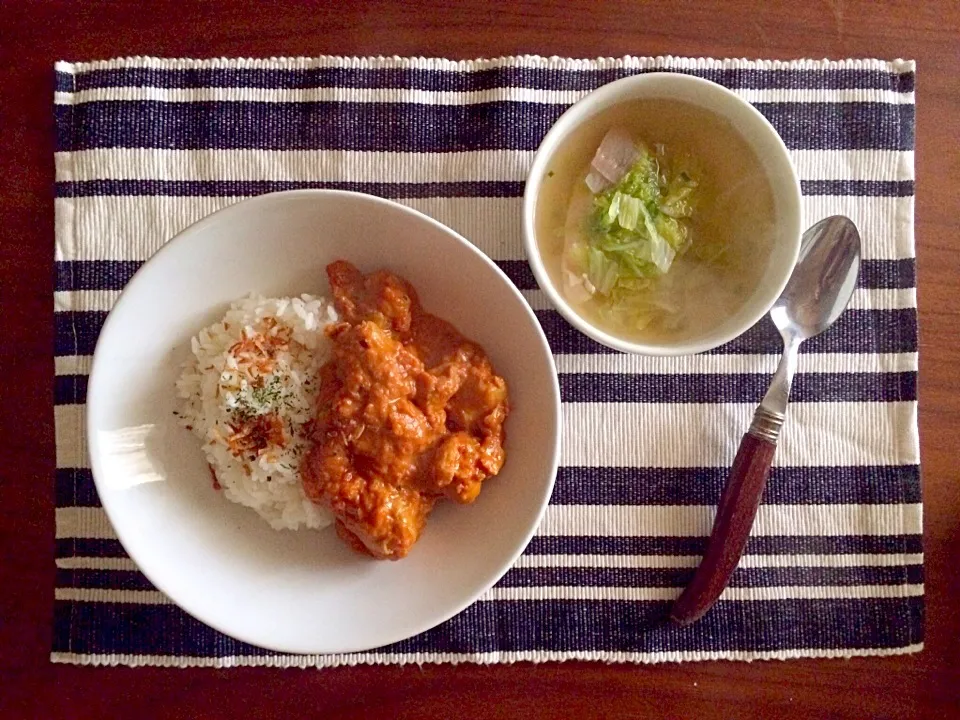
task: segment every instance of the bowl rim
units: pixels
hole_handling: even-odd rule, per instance
[[[802,193],[796,167],[783,140],[773,126],[752,104],[724,86],[696,76],[678,72],[658,71],[627,76],[598,87],[580,99],[560,115],[543,138],[533,158],[525,183],[523,199],[522,223],[524,251],[538,285],[561,316],[582,333],[606,347],[628,353],[652,356],[677,356],[701,353],[717,348],[741,335],[765,316],[785,288],[799,256],[802,226]],[[540,186],[549,160],[559,147],[559,140],[588,118],[574,119],[589,108],[601,103],[630,100],[633,89],[650,82],[663,80],[700,87],[701,91],[722,95],[734,101],[763,128],[790,173],[788,179],[789,189],[781,195],[790,208],[795,209],[796,220],[788,230],[793,242],[789,256],[790,264],[785,263],[775,282],[766,282],[769,296],[767,301],[714,341],[693,340],[659,343],[627,340],[605,331],[578,314],[557,289],[546,270],[536,239],[536,204]]]
[[[494,261],[458,232],[420,211],[388,199],[360,192],[332,189],[311,188],[272,192],[244,199],[214,211],[184,227],[167,241],[140,266],[121,291],[104,321],[95,346],[88,378],[88,391],[83,416],[86,429],[86,448],[89,456],[91,473],[103,509],[124,551],[153,586],[187,614],[223,634],[253,646],[288,654],[318,654],[364,652],[413,637],[440,625],[472,605],[510,570],[527,547],[542,523],[554,489],[560,461],[563,428],[560,390],[555,358],[539,320],[516,286]],[[288,645],[252,637],[245,629],[228,628],[217,618],[186,605],[168,591],[161,572],[159,578],[154,568],[145,568],[131,551],[114,521],[116,510],[104,496],[106,489],[101,487],[102,466],[98,440],[91,430],[96,409],[100,406],[101,395],[110,385],[108,376],[103,378],[101,344],[108,335],[116,315],[113,311],[131,294],[145,267],[171,248],[183,245],[184,239],[211,226],[239,209],[245,212],[255,205],[292,197],[309,197],[322,201],[338,197],[385,206],[396,212],[406,213],[438,229],[452,240],[464,246],[476,257],[494,271],[529,319],[550,366],[551,407],[555,428],[550,456],[547,460],[547,481],[544,486],[534,520],[526,530],[522,539],[501,564],[477,589],[439,614],[395,634],[374,645],[363,643],[320,650]]]

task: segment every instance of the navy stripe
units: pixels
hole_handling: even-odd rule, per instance
[[[915,106],[877,103],[754,103],[755,107],[767,118],[790,149],[797,150],[866,150],[870,149],[912,151],[915,144]]]
[[[496,586],[501,587],[612,587],[635,588],[680,588],[686,586],[693,577],[694,569],[636,568],[551,567],[547,568],[516,568],[509,571]],[[764,587],[885,585],[918,584],[923,582],[923,565],[911,565],[904,567],[801,567],[737,568],[730,580],[730,586],[743,588]]]
[[[57,291],[92,290],[121,290],[141,265],[141,261],[96,260],[92,261],[59,261],[55,263]],[[916,287],[915,261],[911,259],[895,260],[865,260],[861,262],[858,286],[867,289],[895,289]],[[499,260],[495,262],[520,290],[533,290],[539,287],[528,262],[524,260]]]
[[[77,74],[59,71],[54,71],[54,86],[55,92],[72,92],[77,88],[75,87]]]
[[[259,181],[213,180],[192,181],[111,179],[100,179],[87,181],[65,181],[56,183],[56,196],[62,198],[100,196],[249,197],[272,192],[305,189],[334,189],[365,193],[391,199],[401,199],[447,197],[477,197],[518,198],[523,195],[524,183],[505,181],[467,181],[411,183],[393,182]]]
[[[97,179],[86,181],[61,181],[56,183],[55,193],[58,198],[104,196],[236,197],[250,197],[271,192],[302,189],[336,189],[363,192],[391,199],[441,197],[483,197],[518,198],[523,196],[524,183],[519,181],[475,181],[407,183],[327,182],[322,181],[218,180]],[[869,181],[849,180],[821,181],[801,180],[802,194],[811,196],[911,197],[914,193],[913,181]]]
[[[769,374],[560,374],[561,397],[564,402],[663,403],[759,402],[769,385]],[[795,377],[791,397],[792,402],[886,402],[916,400],[917,373],[913,372],[894,373],[800,373]],[[84,404],[86,400],[88,375],[60,375],[54,379],[54,401],[56,405]]]
[[[143,263],[138,261],[95,260],[97,261],[61,261],[55,262],[55,291],[106,290],[119,291],[123,288]]]
[[[88,290],[121,290],[141,265],[141,261],[96,260],[92,261],[59,261],[55,263],[57,291]],[[894,260],[865,260],[861,262],[858,286],[867,289],[892,289],[911,288],[916,286],[915,263],[913,259]],[[498,260],[497,264],[520,290],[531,290],[539,287],[527,260]]]
[[[581,555],[701,555],[705,549],[708,538],[683,536],[663,537],[632,536],[622,537],[570,536],[538,536],[533,538],[524,553],[531,555],[556,554]],[[922,535],[850,536],[750,536],[745,553],[763,555],[838,554],[922,553]]]
[[[500,260],[495,262],[499,267],[520,290],[532,290],[540,288],[527,260]]]
[[[54,312],[55,339],[54,356],[87,355],[92,355],[101,329],[108,313],[101,311],[94,311],[86,312],[79,311],[75,312]]]
[[[95,486],[91,470],[86,468],[57,468],[55,474],[55,504],[57,508],[74,506],[81,507],[100,507],[101,503]]]
[[[56,278],[55,290],[60,291],[97,290],[122,290],[143,263],[138,261],[95,260],[97,261],[59,261],[55,263]],[[534,289],[538,287],[527,260],[501,260],[496,263],[520,289]]]
[[[861,261],[858,280],[858,287],[873,289],[903,289],[916,287],[916,264],[913,258],[892,260],[867,260]]]
[[[853,353],[860,354],[917,352],[917,332],[916,309],[892,310],[846,310],[828,331],[803,343],[800,353]],[[610,354],[616,352],[597,343],[568,324],[556,311],[547,310],[536,313],[555,354]],[[762,320],[738,338],[710,352],[710,354],[781,354],[782,340],[769,317],[765,316]]]
[[[394,103],[310,102],[271,103],[255,102],[206,102],[174,103],[143,100],[91,102],[73,106],[56,106],[58,151],[78,151],[99,148],[229,149],[394,151],[436,153],[488,150],[535,150],[546,133],[564,110],[566,106],[503,101],[461,106]],[[773,124],[789,149],[833,150],[851,149],[911,150],[914,143],[914,105],[860,102],[856,103],[759,103],[754,106]]]
[[[574,555],[701,555],[705,548],[708,537],[673,536],[659,537],[637,536],[615,537],[581,536],[538,536],[533,538],[524,553],[528,555],[561,554]],[[811,536],[751,536],[747,542],[746,554],[764,555],[843,554],[914,554],[923,552],[922,535]],[[56,539],[56,557],[127,557],[122,545],[115,539],[77,538]]]
[[[830,330],[803,343],[800,352],[815,353],[893,353],[916,352],[917,346],[916,309],[893,310],[846,310]],[[55,313],[55,356],[92,355],[97,338],[107,315],[105,311],[67,311]],[[536,313],[555,354],[608,354],[616,352],[598,344],[568,324],[555,310],[543,310]],[[782,350],[782,340],[768,316],[741,336],[714,351],[710,354],[779,354]]]
[[[388,88],[456,92],[465,92],[514,87],[553,90],[591,90],[625,76],[657,71],[612,69],[563,70],[539,68],[500,67],[471,72],[397,68],[385,69],[334,68],[295,69],[252,69],[246,68],[178,69],[126,68],[90,70],[74,74],[56,72],[57,91],[77,91],[103,87],[136,87],[189,88],[224,87],[283,89],[340,87],[345,88]],[[831,70],[794,70],[720,69],[674,70],[669,71],[699,76],[734,89],[879,89],[912,93],[915,81],[914,72],[894,73],[878,70],[835,69]]]
[[[759,402],[769,386],[771,374],[559,374],[562,401],[567,402],[657,403]],[[791,394],[791,402],[889,402],[916,399],[916,372],[882,373],[852,373],[801,373],[795,376]]]
[[[560,467],[550,504],[559,505],[615,505],[638,506],[665,505],[715,505],[728,476],[727,467],[678,468],[588,467]],[[764,504],[881,504],[922,502],[919,466],[901,466],[823,467],[773,467],[763,498]],[[90,469],[58,468],[56,472],[56,507],[99,507],[100,503]]]
[[[301,103],[215,102],[173,103],[150,101],[103,101],[71,106],[56,106],[59,151],[77,151],[98,148],[230,149],[247,148],[266,150],[311,150],[315,149],[400,152],[456,152],[499,149],[533,150],[566,107],[505,102],[458,106],[333,102]]]
[[[55,552],[57,558],[76,557],[96,557],[119,558],[128,557],[119,541],[112,539],[86,538],[60,538],[55,541]]]
[[[84,404],[86,400],[88,377],[87,375],[59,375],[55,377],[54,386],[54,405]]]
[[[813,196],[854,196],[877,197],[912,197],[915,192],[914,181],[882,181],[860,180],[801,180],[801,190],[804,195]]]
[[[665,621],[669,602],[565,601],[478,602],[433,630],[382,649],[398,653],[435,652],[462,653],[528,651],[601,651],[644,652],[685,651],[773,651],[789,649],[848,649],[900,647],[923,641],[923,598],[864,599],[860,600],[788,600],[718,603],[703,619],[685,628]],[[275,654],[224,636],[174,606],[63,602],[55,604],[54,651],[84,654],[120,653],[200,657],[243,655],[265,656]]]
[[[915,308],[892,310],[871,310],[847,309],[827,332],[803,342],[800,352],[817,353],[892,353],[917,352],[917,314]],[[782,347],[782,340],[768,315],[744,334],[711,353],[718,354],[769,353],[780,354]]]
[[[682,588],[693,578],[694,568],[626,568],[548,567],[544,568],[513,568],[497,583],[497,587],[611,587],[634,588]],[[729,585],[742,588],[769,587],[884,585],[919,584],[923,582],[923,565],[903,566],[737,568]],[[124,570],[58,569],[56,573],[56,586],[89,589],[133,590],[148,591],[156,589],[141,572]]]
[[[64,569],[58,568],[56,572],[56,587],[66,587],[92,589],[130,590],[151,591],[156,589],[140,571],[115,570]]]
[[[640,506],[663,505],[716,505],[729,473],[727,467],[676,468],[593,467],[560,467],[551,499],[553,505],[621,505]],[[902,466],[826,467],[773,467],[763,497],[764,504],[880,504],[921,502],[920,468],[915,465]]]

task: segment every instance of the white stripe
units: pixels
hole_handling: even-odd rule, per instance
[[[217,210],[237,202],[241,198],[145,196],[99,196],[56,199],[57,240],[56,260],[146,260],[181,230]],[[494,260],[521,260],[525,258],[522,239],[521,198],[455,198],[401,199],[401,203],[425,213],[463,235]],[[809,222],[832,215],[846,215],[857,223],[862,235],[864,259],[909,259],[915,255],[912,232],[913,198],[821,196],[810,196],[803,199],[803,213]]]
[[[86,445],[86,436],[85,405],[63,405],[54,407],[56,460],[58,468],[86,468],[90,466]]]
[[[562,407],[563,439],[560,465],[596,467],[728,467],[756,407],[751,403],[564,403]],[[916,465],[919,461],[919,441],[916,433],[917,405],[915,401],[881,403],[859,402],[796,403],[790,406],[774,464],[792,467],[890,465]],[[55,431],[58,467],[89,468],[84,422],[85,404],[55,406]]]
[[[335,150],[282,150],[242,149],[171,150],[134,148],[111,148],[55,153],[57,181],[108,179],[201,180],[215,178],[221,181],[240,180],[372,182],[519,181],[524,179],[533,157],[532,151],[494,150],[442,153],[390,152]]]
[[[515,564],[515,568],[597,568],[656,569],[693,568],[698,566],[701,560],[700,555],[607,555],[591,554],[577,555],[553,554],[549,555],[522,555]],[[798,568],[881,567],[898,567],[923,564],[922,553],[891,554],[852,554],[744,555],[738,564],[739,568]],[[102,558],[68,558],[69,561],[78,563],[77,567],[90,567],[94,569],[114,569],[98,566]],[[124,567],[116,569],[136,569]]]
[[[283,150],[237,149],[171,150],[147,148],[100,148],[55,154],[57,182],[106,179],[202,180],[212,178],[223,180],[321,181],[362,182],[523,181],[534,156],[533,151],[498,150],[440,153],[386,152],[335,150]],[[790,152],[802,180],[872,180],[895,181],[913,179],[913,152],[892,150],[795,150]]]
[[[555,360],[559,373],[660,374],[712,374],[773,373],[779,358],[778,354],[761,355],[757,354],[737,355],[699,355],[659,358],[628,354],[557,354]],[[917,352],[905,353],[850,354],[830,353],[818,354],[804,353],[799,356],[798,373],[906,372],[917,370]]]
[[[924,646],[920,643],[896,648],[850,648],[838,649],[802,648],[772,651],[738,650],[706,651],[634,652],[600,651],[535,651],[472,653],[362,653],[346,655],[289,655],[204,657],[114,653],[91,654],[62,652],[51,652],[51,661],[55,663],[96,666],[121,666],[138,667],[149,666],[185,668],[190,667],[226,668],[247,666],[270,667],[320,668],[363,665],[447,663],[452,664],[467,663],[482,664],[528,662],[594,661],[598,662],[643,664],[669,662],[725,660],[749,661],[754,660],[783,660],[801,658],[848,658],[860,656],[891,656],[921,652]]]
[[[335,87],[301,88],[214,87],[190,88],[166,88],[143,86],[127,87],[104,87],[74,92],[55,92],[54,101],[56,105],[76,105],[93,102],[120,101],[126,102],[147,101],[178,103],[203,102],[243,102],[288,103],[310,102],[389,103],[446,106],[499,102],[515,102],[552,105],[571,105],[589,93],[585,90],[554,90],[507,86],[478,91],[431,91],[402,88],[357,88]],[[898,92],[886,89],[855,88],[851,89],[777,89],[758,88],[735,90],[736,94],[751,103],[861,103],[915,104],[914,92]]]
[[[889,310],[916,308],[916,292],[914,288],[904,289],[858,289],[854,293],[849,306],[852,309]],[[54,296],[54,310],[58,312],[65,311],[110,311],[121,291],[111,290],[77,290],[75,291],[55,291]],[[522,290],[523,296],[534,310],[545,310],[554,309],[553,305],[541,290]]]
[[[75,311],[85,312],[90,311],[108,311],[112,308],[120,294],[119,290],[79,290],[75,291],[54,291],[54,312]]]
[[[55,563],[57,568],[66,569],[89,570],[116,571],[138,571],[139,569],[135,562],[131,559],[127,557],[66,557],[56,559]]]
[[[514,568],[605,568],[656,569],[695,568],[702,558],[697,555],[575,555],[555,554],[551,555],[522,555],[515,564]],[[744,555],[737,566],[743,568],[794,568],[799,567],[828,568],[851,567],[900,567],[923,564],[923,555],[919,553],[891,554],[854,554]],[[56,567],[63,569],[118,571],[138,571],[138,567],[132,559],[125,557],[92,557],[76,556],[56,559]]]
[[[745,602],[808,599],[854,599],[922,597],[925,587],[921,584],[901,585],[819,586],[754,587],[746,588],[728,587],[720,597],[721,601]],[[678,597],[683,588],[645,588],[578,586],[544,587],[494,587],[477,601],[542,601],[565,600],[601,601],[672,601]],[[151,605],[173,605],[172,600],[158,591],[98,589],[86,588],[55,588],[55,600],[94,603],[98,602]]]
[[[537,533],[542,536],[643,537],[704,537],[709,535],[715,514],[714,506],[632,506],[550,505]],[[761,505],[751,532],[752,536],[846,536],[865,535],[874,536],[916,534],[922,533],[922,506],[918,504],[883,504],[785,505]]]
[[[804,223],[810,225],[817,220],[834,215],[845,215],[855,222],[860,232],[862,244],[862,258],[868,260],[912,258],[916,256],[913,232],[914,212],[914,200],[913,196],[903,197],[814,196],[805,196],[802,201]]]
[[[544,519],[538,531],[539,536],[648,537],[705,537],[710,533],[715,513],[714,506],[622,506],[552,505],[547,508]],[[918,534],[922,532],[922,506],[918,504],[846,505],[761,505],[752,532],[753,536],[874,536]],[[116,539],[116,535],[102,508],[80,507],[56,508],[56,539],[77,538]]]
[[[143,261],[152,256],[165,242],[188,226],[215,211],[237,202],[238,198],[206,197],[86,197],[56,200],[57,233],[56,260],[126,260]],[[401,200],[402,204],[412,207],[436,219],[466,237],[490,257],[496,260],[524,258],[519,198],[424,198]],[[318,283],[325,283],[321,267],[318,271]]]
[[[77,538],[116,540],[116,534],[110,522],[102,508],[90,507],[64,507],[55,509],[55,540]]]
[[[721,59],[677,56],[640,57],[632,56],[583,59],[533,55],[507,56],[461,60],[425,57],[343,56],[320,55],[315,57],[219,58],[196,59],[186,58],[161,58],[146,56],[133,56],[74,63],[59,60],[55,65],[56,71],[76,74],[98,70],[145,68],[172,70],[213,69],[247,69],[298,70],[320,68],[379,69],[415,69],[446,72],[469,73],[504,67],[514,67],[576,71],[606,69],[733,69],[775,71],[869,70],[899,74],[915,72],[915,61],[900,59],[890,61],[869,58],[835,60],[815,59],[775,60],[752,60],[740,58]]]
[[[96,603],[101,602],[129,604],[158,605],[170,605],[174,604],[167,596],[158,591],[142,590],[129,590],[89,588],[63,588],[57,587],[55,591],[55,599],[61,601]]]
[[[890,310],[909,309],[917,307],[916,288],[892,288],[890,289],[858,289],[853,293],[848,308],[857,310]]]
[[[562,405],[563,439],[560,465],[598,467],[728,467],[756,406],[751,403],[566,403]],[[796,403],[790,406],[774,464],[793,467],[887,465],[916,465],[919,461],[919,441],[915,431],[918,405],[913,401],[881,403],[861,402]],[[58,467],[89,467],[84,422],[85,404],[55,406],[55,431]]]
[[[73,356],[62,356],[54,358],[55,368],[55,373],[57,376],[64,375],[73,375],[77,374],[88,375],[92,364],[92,356],[89,355]]]
[[[700,404],[693,403],[671,404],[638,403],[634,404],[566,403],[562,406],[563,430],[561,466],[711,467],[728,466],[755,410],[754,403]],[[775,459],[775,465],[802,467],[918,464],[919,445],[916,433],[916,401],[884,403],[797,403],[790,406]]]
[[[904,288],[900,289],[859,289],[855,290],[848,306],[850,309],[863,310],[892,310],[916,308],[917,304],[915,288]],[[555,307],[540,289],[521,291],[530,306],[535,310],[549,310]],[[112,298],[105,296],[101,302],[109,303],[104,307],[100,307],[95,309],[108,309],[112,304]],[[62,309],[72,309],[65,305]]]
[[[649,357],[620,353],[614,354],[559,354],[554,357],[559,374],[580,373],[624,374],[729,374],[774,373],[780,354],[765,354],[697,355],[673,357]],[[798,373],[885,373],[916,372],[918,368],[918,356],[916,352],[902,353],[850,354],[830,353],[816,354],[804,353],[799,356]],[[65,356],[55,358],[55,375],[89,375],[93,356]]]
[[[895,181],[912,180],[914,176],[914,151],[878,150],[791,150],[791,156],[801,180],[846,180]]]
[[[330,102],[357,103],[397,103],[417,105],[447,106],[499,102],[518,102],[551,105],[570,105],[586,95],[586,91],[545,90],[516,87],[501,87],[478,91],[431,91],[401,88],[357,88],[335,87],[280,89],[245,87],[209,87],[185,89],[169,89],[154,87],[106,87],[74,92],[56,92],[54,98],[55,104],[68,105],[108,101],[153,101],[175,103],[206,102],[252,102],[275,103]],[[904,95],[887,91],[876,91],[874,101],[905,102]],[[834,90],[813,92],[823,102],[833,101]],[[868,101],[870,90],[854,93],[863,96],[863,101]]]

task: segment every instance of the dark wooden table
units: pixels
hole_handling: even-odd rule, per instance
[[[699,717],[960,717],[960,549],[960,400],[957,344],[960,339],[960,204],[956,184],[960,177],[960,1],[894,2],[839,0],[704,2],[450,2],[442,9],[423,2],[390,3],[82,2],[0,0],[0,438],[0,715],[7,717],[261,717],[315,715],[326,717]],[[87,60],[121,55],[216,56],[321,55],[422,55],[461,58],[531,53],[585,57],[663,54],[782,58],[904,57],[918,60],[917,202],[916,207],[921,335],[920,416],[924,481],[927,606],[926,650],[919,655],[876,659],[629,666],[578,663],[500,666],[361,667],[318,671],[256,669],[186,670],[69,667],[49,663],[54,572],[52,341],[53,182],[52,65],[56,59]]]

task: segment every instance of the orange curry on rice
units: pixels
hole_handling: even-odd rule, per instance
[[[443,497],[465,504],[476,500],[483,481],[499,472],[505,460],[503,425],[509,411],[507,387],[479,345],[466,339],[449,323],[424,311],[410,282],[384,270],[364,276],[352,264],[339,260],[326,268],[340,321],[326,330],[333,343],[332,359],[320,369],[321,388],[313,435],[314,443],[301,470],[304,489],[312,500],[335,513],[337,533],[354,548],[379,558],[396,560],[406,556],[423,531],[427,519],[436,502]]]

